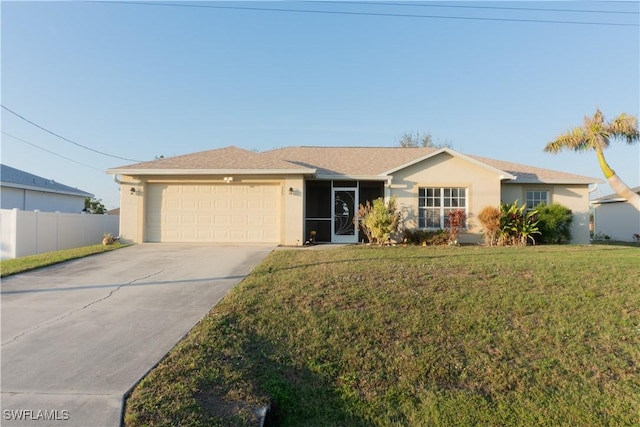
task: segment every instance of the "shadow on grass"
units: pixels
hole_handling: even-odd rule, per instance
[[[614,241],[608,240],[610,241],[602,240],[595,240],[591,242],[591,245],[598,246],[616,246],[629,247],[640,248],[640,242],[632,242]]]
[[[353,402],[347,402],[339,393],[332,381],[330,374],[324,375],[313,372],[306,366],[296,366],[293,362],[296,358],[295,349],[289,347],[283,342],[274,342],[275,339],[266,339],[254,333],[240,330],[242,343],[236,342],[235,351],[221,360],[223,371],[242,376],[240,383],[249,384],[250,390],[241,390],[239,394],[249,394],[247,401],[261,401],[270,406],[263,426],[352,426],[357,427],[370,425],[351,411]],[[254,412],[258,405],[250,406],[243,402],[231,403],[215,396],[217,391],[230,396],[238,392],[231,390],[236,384],[232,383],[221,387],[219,380],[213,379],[198,384],[203,393],[198,398],[201,407],[208,417],[224,419],[225,413],[243,406],[245,411],[251,406]],[[229,327],[231,331],[238,326],[236,316],[229,316],[220,323],[221,328]]]

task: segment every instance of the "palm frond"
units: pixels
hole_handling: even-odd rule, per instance
[[[588,132],[583,127],[577,127],[561,135],[554,140],[548,143],[543,151],[556,153],[565,149],[579,151],[583,151],[591,148]]]
[[[623,113],[609,123],[609,128],[611,135],[617,138],[625,140],[629,144],[631,144],[640,141],[640,133],[638,127],[638,119],[634,116]]]

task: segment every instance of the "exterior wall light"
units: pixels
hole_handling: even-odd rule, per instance
[[[293,195],[294,194],[294,190],[291,186],[288,191],[289,195]]]
[[[136,191],[135,187],[131,187],[130,190],[130,194],[133,195],[137,192]]]

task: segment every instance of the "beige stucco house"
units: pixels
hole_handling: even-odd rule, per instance
[[[486,206],[497,206],[517,200],[532,207],[540,202],[559,203],[571,209],[575,216],[572,229],[573,243],[589,243],[589,185],[601,180],[567,173],[459,153],[449,148],[353,147],[290,147],[259,153],[234,147],[213,150],[108,169],[121,186],[120,227],[122,241],[142,242],[265,242],[286,245],[302,245],[314,230],[318,242],[355,243],[363,240],[352,219],[360,204],[381,197],[396,197],[405,228],[437,229],[446,227],[447,214],[450,209],[464,209],[468,219],[459,241],[469,243],[482,241],[480,224],[476,216]]]

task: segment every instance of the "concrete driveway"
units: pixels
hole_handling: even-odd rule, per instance
[[[1,298],[1,426],[119,426],[123,395],[177,343],[231,288],[242,280],[275,246],[269,245],[142,244],[2,279]]]

